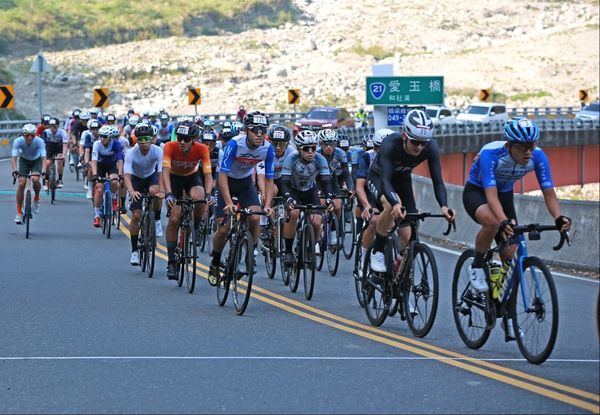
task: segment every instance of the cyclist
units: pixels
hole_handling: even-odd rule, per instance
[[[101,127],[102,126],[106,124],[106,120],[101,116],[100,117],[98,108],[94,107],[92,107],[89,111],[90,115],[90,119],[94,119],[98,121]]]
[[[354,146],[349,149],[350,153],[351,173],[353,182],[356,183],[357,174],[358,170],[358,162],[361,156],[367,151],[373,149],[373,134],[368,134],[362,137],[360,146]]]
[[[85,111],[81,111],[78,116],[78,120],[72,125],[70,135],[71,145],[78,149],[80,164],[78,167],[82,168],[81,162],[84,157],[84,149],[81,143],[81,136],[84,131],[89,130],[87,125],[90,118],[89,112]]]
[[[22,207],[24,196],[24,191],[26,184],[28,174],[31,173],[31,179],[34,191],[34,198],[32,206],[34,213],[39,213],[40,205],[39,201],[41,186],[39,178],[42,172],[42,167],[46,162],[46,151],[44,141],[35,135],[37,127],[33,124],[25,124],[22,129],[23,136],[17,138],[13,143],[11,156],[11,161],[13,173],[13,177],[19,177],[16,198],[16,211],[15,224],[21,224],[23,217]]]
[[[318,205],[320,204],[319,193],[315,180],[319,179],[327,197],[327,204],[331,206],[332,180],[327,159],[317,152],[318,138],[314,131],[306,130],[300,132],[293,138],[298,152],[291,155],[284,160],[280,185],[280,191],[286,199],[286,208],[291,209],[290,220],[284,224],[283,233],[285,244],[284,264],[287,268],[293,266],[294,260],[292,249],[299,213],[298,209],[293,208],[296,203]],[[321,214],[313,214],[311,219],[315,232],[316,241],[320,239],[322,218]],[[318,243],[314,249],[319,250]]]
[[[52,158],[56,156],[62,156],[62,160],[58,160],[58,179],[56,184],[57,188],[62,188],[63,186],[62,180],[64,167],[64,159],[67,153],[68,139],[66,132],[61,128],[59,128],[59,120],[56,118],[51,118],[48,123],[49,127],[42,132],[42,139],[45,141],[47,158]],[[54,161],[48,160],[44,166],[44,172],[48,173],[48,167]],[[44,186],[46,191],[48,186]]]
[[[158,132],[158,139],[157,144],[164,144],[171,141],[171,136],[174,129],[174,125],[170,122],[170,118],[168,114],[163,112],[158,116],[159,120],[157,124]]]
[[[163,165],[162,173],[163,185],[165,189],[167,205],[171,210],[166,232],[166,240],[168,252],[168,258],[167,275],[168,279],[177,279],[175,257],[175,250],[177,243],[177,230],[181,216],[181,207],[176,205],[176,201],[184,196],[184,192],[191,198],[197,200],[204,200],[205,194],[197,173],[199,164],[204,174],[204,180],[207,194],[211,193],[213,187],[210,160],[208,149],[205,145],[194,141],[198,139],[200,131],[199,127],[191,121],[183,121],[174,129],[177,140],[166,143],[163,148]],[[194,228],[197,232],[205,207],[204,205],[196,204],[194,215]]]
[[[134,145],[132,136],[136,136],[132,133],[134,133],[135,126],[139,123],[139,117],[133,114],[128,118],[128,122],[124,125],[123,130],[122,132],[124,137],[129,141],[130,145]]]
[[[389,135],[395,132],[389,129],[380,129],[375,132],[373,136],[373,149],[363,153],[359,160],[356,185],[357,205],[355,212],[357,224],[357,236],[362,229],[363,225],[363,221],[369,221],[369,226],[364,230],[361,248],[363,264],[358,269],[359,274],[362,275],[362,267],[366,258],[366,252],[374,237],[375,226],[378,216],[373,216],[374,208],[370,205],[368,196],[367,179],[368,170],[379,152],[384,138]]]
[[[320,147],[317,151],[327,160],[330,172],[332,177],[331,186],[334,194],[340,194],[340,189],[344,188],[351,192],[350,198],[354,189],[354,185],[348,167],[348,162],[344,152],[337,147],[338,135],[336,131],[332,129],[323,129],[318,132],[317,137],[320,143]],[[335,213],[338,219],[341,217],[341,206],[342,204],[340,199],[333,199]],[[330,242],[337,245],[337,229],[331,231],[330,236]],[[322,192],[323,196],[327,193]]]
[[[39,125],[37,126],[36,131],[36,136],[41,138],[42,136],[43,131],[49,127],[49,122],[52,118],[49,114],[45,114],[41,117],[41,121]]]
[[[272,145],[265,140],[269,125],[267,116],[263,112],[256,111],[246,115],[243,123],[246,134],[240,134],[229,141],[223,151],[223,157],[220,167],[218,183],[219,189],[215,217],[220,218],[235,212],[235,206],[231,198],[237,197],[241,207],[256,210],[260,209],[257,191],[251,179],[257,163],[265,160],[266,191],[265,189],[264,212],[271,215],[271,206],[273,178],[273,162],[275,153]],[[212,259],[209,271],[209,283],[213,286],[217,284],[221,254],[224,247],[229,229],[229,224],[217,220],[217,230],[213,239],[213,248]],[[255,255],[260,232],[259,220],[256,215],[252,215],[248,218],[249,228],[253,238]]]
[[[100,227],[101,223],[100,219],[104,187],[102,183],[97,182],[97,178],[104,178],[108,176],[110,179],[110,185],[113,196],[112,204],[113,212],[117,207],[117,194],[119,186],[119,179],[123,174],[123,151],[120,143],[117,139],[119,135],[118,128],[106,125],[100,128],[98,132],[100,139],[94,142],[92,146],[91,166],[92,178],[92,183],[95,183],[94,202],[94,216],[93,227]]]
[[[124,184],[130,196],[132,216],[129,226],[129,230],[131,237],[131,246],[132,252],[130,261],[131,265],[139,265],[138,238],[141,218],[142,194],[147,193],[152,196],[164,197],[160,192],[159,185],[162,173],[163,150],[158,146],[152,145],[153,133],[152,127],[140,123],[135,129],[135,134],[139,142],[126,153],[124,163]],[[160,219],[161,200],[155,198],[153,202],[156,236],[162,235],[162,230]]]
[[[435,196],[443,214],[447,221],[455,221],[455,212],[448,209],[446,188],[442,178],[438,144],[433,138],[434,128],[431,120],[424,111],[413,109],[406,114],[402,132],[388,135],[382,142],[381,147],[368,172],[369,204],[381,212],[377,221],[374,248],[370,254],[371,269],[376,272],[386,272],[384,249],[388,231],[391,227],[394,219],[403,219],[405,215],[404,207],[408,213],[417,213],[412,186],[411,174],[414,167],[427,160],[430,174],[433,184]],[[410,237],[410,226],[403,226],[398,230],[402,247],[406,246]]]
[[[243,105],[241,105],[240,104],[239,109],[236,115],[237,115],[237,120],[239,121],[243,121],[243,120],[247,114],[247,113]]]
[[[86,198],[91,199],[93,198],[92,189],[89,185],[89,181],[91,181],[93,175],[91,169],[87,168],[90,166],[92,154],[93,145],[99,138],[99,130],[100,126],[97,120],[90,120],[86,125],[90,128],[81,134],[80,145],[83,149],[83,159],[86,166],[87,174],[86,175],[86,181],[84,181],[84,187],[87,191]]]
[[[543,193],[546,205],[557,226],[561,226],[561,230],[566,231],[570,229],[571,219],[561,214],[560,205],[553,186],[548,160],[543,150],[538,147],[539,130],[535,123],[525,118],[514,118],[507,121],[504,126],[504,141],[494,141],[483,146],[473,162],[463,193],[463,204],[470,217],[482,226],[475,239],[476,254],[470,269],[471,285],[474,290],[484,292],[489,289],[483,269],[484,257],[494,238],[499,242],[506,237],[513,235],[512,227],[518,222],[513,200],[513,184],[531,171],[535,171],[539,185]],[[501,252],[501,259],[505,261],[510,260],[514,254],[516,246],[514,245]]]

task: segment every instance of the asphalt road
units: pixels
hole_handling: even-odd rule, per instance
[[[25,240],[23,227],[14,224],[14,190],[10,176],[10,162],[0,160],[0,262],[0,413],[62,412],[71,413],[215,413],[591,413],[599,413],[599,349],[595,312],[598,281],[555,275],[559,295],[560,323],[557,343],[550,359],[539,367],[525,362],[514,342],[505,343],[501,329],[495,329],[486,345],[476,352],[467,348],[457,335],[450,308],[451,274],[458,255],[448,250],[435,250],[441,280],[441,294],[437,320],[426,339],[415,339],[404,322],[390,317],[381,328],[371,327],[355,298],[350,261],[343,262],[336,278],[319,272],[312,302],[306,302],[301,288],[293,295],[280,279],[267,280],[260,256],[252,298],[244,316],[236,316],[230,299],[224,308],[217,305],[215,290],[201,277],[193,296],[166,279],[165,246],[158,249],[156,277],[150,280],[136,267],[129,265],[130,247],[126,225],[109,240],[91,225],[92,207],[70,173],[65,173],[65,188],[59,191],[55,207],[42,195],[42,210],[31,222],[31,239]],[[208,255],[201,254],[201,263],[208,264]],[[205,276],[206,266],[199,265],[200,276]]]

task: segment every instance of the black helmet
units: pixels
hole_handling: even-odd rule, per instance
[[[41,118],[41,123],[47,125],[52,117],[48,114],[44,114]]]
[[[219,139],[224,140],[229,140],[237,135],[237,132],[235,131],[233,126],[231,122],[227,121],[223,122],[222,127],[219,133]]]
[[[147,124],[137,124],[134,130],[134,133],[136,137],[146,137],[150,136],[151,137],[154,135],[153,132],[152,126],[151,126]]]
[[[278,124],[270,126],[268,134],[272,142],[285,142],[290,141],[291,137],[290,131],[285,126]]]
[[[179,123],[176,128],[175,131],[177,138],[183,138],[184,141],[188,141],[193,140],[198,138],[200,133],[200,129],[198,125],[192,121],[187,120]]]
[[[244,128],[252,128],[256,126],[263,127],[267,130],[269,122],[267,115],[259,111],[255,111],[246,115],[243,120]]]

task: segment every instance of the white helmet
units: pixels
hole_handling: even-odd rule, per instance
[[[157,126],[156,125],[152,125],[153,135],[154,136],[158,136],[159,132],[159,130]]]
[[[35,134],[36,132],[37,127],[33,124],[25,124],[22,128],[23,135],[24,134]]]
[[[426,142],[432,138],[434,133],[434,128],[433,123],[427,114],[423,111],[414,109],[408,112],[405,117],[403,129],[409,139]]]
[[[380,129],[375,132],[372,139],[373,143],[374,146],[377,147],[381,145],[384,138],[389,135],[394,133],[394,131],[390,129],[384,128],[385,129]]]
[[[89,112],[87,111],[81,111],[79,115],[80,120],[89,120],[91,116]]]
[[[110,136],[114,138],[119,137],[120,135],[120,128],[115,125],[106,125],[111,129],[110,134]]]
[[[327,128],[329,129],[324,129],[319,131],[317,135],[320,142],[323,143],[329,143],[334,142],[334,143],[338,141],[338,133],[333,129],[331,129]]]
[[[138,124],[139,120],[139,117],[135,115],[133,115],[129,118],[128,123],[129,125],[133,127],[134,127]]]
[[[317,145],[319,140],[316,134],[312,131],[308,130],[304,130],[299,132],[294,138],[294,143],[297,148],[307,145]]]
[[[97,120],[93,119],[88,122],[88,129],[92,130],[90,129],[100,128],[100,124]]]

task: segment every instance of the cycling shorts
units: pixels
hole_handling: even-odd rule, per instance
[[[140,178],[134,175],[131,175],[131,180],[132,186],[134,190],[143,194],[149,192],[150,187],[159,184],[159,176],[158,172],[154,172],[152,175],[146,178]],[[141,197],[135,202],[131,201],[130,208],[132,210],[137,210],[142,208],[143,201]]]
[[[118,170],[117,165],[116,163],[107,164],[97,163],[97,173],[98,177],[102,178],[108,176],[112,174],[118,174]]]
[[[56,156],[62,154],[62,143],[55,143],[48,142],[45,146],[46,150],[46,154],[48,159]]]
[[[19,157],[18,162],[18,168],[19,176],[27,176],[29,173],[41,175],[42,171],[42,161],[41,157],[33,160],[29,160],[22,158],[24,157]]]
[[[258,194],[252,180],[251,175],[245,178],[239,179],[228,177],[228,184],[230,196],[231,198],[236,197],[242,209],[252,206],[259,206]],[[224,199],[219,191],[217,199],[217,204],[215,212],[215,217],[219,218],[224,217],[223,209],[225,205]]]
[[[186,192],[189,197],[190,192],[193,187],[197,186],[201,187],[200,179],[197,174],[192,174],[185,176],[176,175],[170,174],[171,190],[173,194],[177,199],[181,199],[183,197],[183,193]]]
[[[403,207],[405,207],[407,213],[417,213],[416,204],[412,187],[412,178],[410,176],[400,181],[392,181],[392,188],[399,198]],[[373,174],[369,174],[369,177],[367,181],[367,197],[370,205],[381,212],[383,210],[383,206],[380,201],[380,197],[384,195],[381,178],[377,175]]]
[[[290,194],[293,199],[299,204],[305,204],[320,205],[319,193],[316,186],[315,186],[305,191],[300,191],[295,189],[291,189],[291,193]]]
[[[467,182],[464,187],[463,194],[463,204],[468,214],[474,221],[478,223],[475,214],[476,210],[481,206],[487,204],[487,200],[484,189],[471,183]],[[512,219],[517,220],[517,217],[514,205],[513,194],[512,190],[508,192],[498,192],[498,198],[504,212],[508,219]]]

